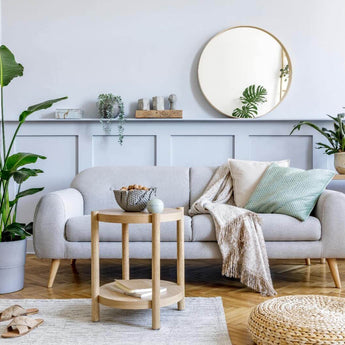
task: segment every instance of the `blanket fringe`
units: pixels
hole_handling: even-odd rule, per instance
[[[263,277],[256,275],[249,271],[244,268],[240,271],[238,265],[236,264],[232,266],[227,262],[224,262],[222,266],[222,275],[231,278],[240,279],[240,282],[256,291],[260,292],[261,296],[273,296],[277,294],[277,293],[272,286],[271,280],[264,279]]]

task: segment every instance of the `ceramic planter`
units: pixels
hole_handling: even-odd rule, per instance
[[[334,166],[336,170],[339,174],[345,174],[345,152],[334,153]]]
[[[24,285],[24,271],[26,255],[26,239],[22,240],[7,242],[0,242],[0,294],[3,294],[17,291],[23,289]]]

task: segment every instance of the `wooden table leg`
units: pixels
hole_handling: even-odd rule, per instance
[[[99,302],[98,302],[100,286],[99,257],[99,231],[98,212],[92,212],[91,215],[91,279],[92,301],[92,321],[99,321],[100,314],[99,309]]]
[[[182,215],[182,219],[177,221],[177,284],[181,286],[183,289],[183,295],[184,297],[185,295],[185,272],[184,249],[184,208],[180,206],[179,210],[180,208]],[[184,310],[185,306],[185,299],[183,296],[183,299],[182,300],[178,302],[178,310]]]
[[[125,280],[129,280],[130,278],[129,253],[129,230],[128,232],[129,227],[128,224],[122,224],[122,279]]]
[[[160,329],[160,214],[152,214],[152,329],[156,330]]]

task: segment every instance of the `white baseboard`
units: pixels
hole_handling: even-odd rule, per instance
[[[27,239],[27,254],[34,254],[33,241],[32,237],[31,237]]]

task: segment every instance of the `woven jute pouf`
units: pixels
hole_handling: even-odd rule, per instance
[[[311,295],[298,295],[275,298],[262,303],[253,309],[248,322],[249,331],[254,342],[259,345],[312,344],[345,344],[345,298]]]

